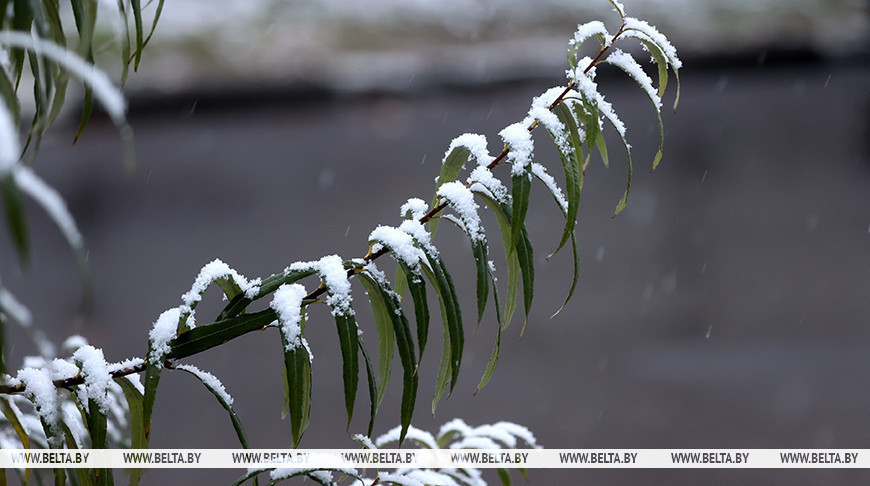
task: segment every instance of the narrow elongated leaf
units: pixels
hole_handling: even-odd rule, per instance
[[[655,91],[652,81],[642,68],[632,56],[619,51],[608,57],[608,62],[616,66],[630,76],[647,95],[653,105],[658,119],[659,137],[659,146],[653,161],[652,168],[654,171],[660,162],[663,152],[664,131],[660,108],[661,102],[660,96]]]
[[[131,449],[146,449],[148,446],[148,442],[145,436],[145,429],[143,403],[144,396],[132,382],[126,377],[120,377],[115,380],[121,387],[127,403],[131,422]],[[130,478],[130,486],[137,486],[141,477],[145,470],[144,468],[132,468],[129,470]]]
[[[260,286],[260,290],[253,299],[249,298],[242,294],[235,295],[224,308],[215,320],[220,321],[237,316],[243,312],[254,301],[260,299],[272,293],[283,284],[290,284],[316,273],[313,269],[303,271],[292,271],[285,273],[275,274],[263,280]]]
[[[0,70],[0,96],[5,104],[5,108],[8,112],[12,121],[16,128],[20,123],[20,105],[13,80],[8,76],[6,70]]]
[[[144,391],[142,405],[143,410],[142,414],[143,434],[142,432],[144,448],[147,448],[150,441],[151,419],[156,398],[157,389],[161,378],[163,367],[163,363],[153,363],[149,361],[146,364],[144,383]],[[149,355],[153,352],[149,349]]]
[[[551,319],[560,313],[571,299],[576,289],[579,279],[580,259],[575,235],[571,234],[571,240],[573,264],[573,273],[571,286],[565,300],[562,305],[551,317]]]
[[[510,252],[515,251],[520,243],[524,226],[526,213],[528,209],[531,184],[531,176],[529,172],[520,174],[512,175],[511,240],[511,245]]]
[[[142,12],[140,0],[131,0],[131,7],[133,11],[135,30],[135,39],[136,49],[134,55],[134,70],[138,70],[139,63],[140,63],[144,45],[144,32]]]
[[[433,252],[425,251],[429,264],[428,268],[423,266],[424,270],[434,287],[441,303],[443,321],[447,329],[446,337],[448,338],[449,348],[450,392],[455,387],[460,369],[464,345],[464,332],[459,301],[452,278],[439,254]],[[436,390],[436,399],[440,399],[442,390]]]
[[[305,346],[298,346],[288,349],[284,345],[284,362],[286,374],[287,398],[289,409],[293,447],[297,447],[305,430],[309,424],[311,397],[311,364],[309,354]],[[282,343],[286,343],[286,337],[282,336]]]
[[[240,444],[246,449],[250,448],[243,426],[238,416],[232,406],[232,399],[225,390],[223,386],[211,373],[205,372],[195,367],[186,365],[179,365],[174,368],[183,371],[195,377],[213,394],[220,404],[227,412]]]
[[[0,195],[2,195],[5,211],[8,233],[12,239],[13,245],[21,262],[25,262],[29,261],[29,241],[25,210],[21,193],[11,175],[0,178]]]
[[[403,312],[397,297],[387,285],[386,281],[363,274],[364,278],[368,278],[374,285],[374,289],[380,293],[392,326],[397,349],[403,369],[403,386],[401,410],[401,422],[402,430],[400,436],[400,445],[403,440],[411,421],[415,405],[418,380],[416,372],[417,361],[415,355],[413,340],[408,321]]]
[[[533,299],[534,289],[534,272],[535,274],[533,249],[526,228],[523,226],[519,243],[516,251],[522,276],[523,286],[523,298],[525,315],[525,319],[522,334],[527,324]]]
[[[466,147],[461,145],[453,148],[449,154],[444,159],[439,176],[436,181],[436,194],[440,186],[446,183],[455,181],[461,169],[468,160],[471,151]],[[433,236],[437,229],[439,219],[430,220],[430,232]],[[436,196],[430,206],[433,207],[437,206],[438,197]]]
[[[411,294],[414,306],[416,324],[417,328],[417,344],[419,351],[419,355],[418,364],[421,360],[428,340],[428,335],[430,315],[425,283],[421,274],[416,272],[402,262],[398,265],[402,271],[401,273]]]
[[[595,140],[595,144],[598,145],[600,150],[604,148],[604,142],[600,127],[594,131],[595,138],[590,138],[593,134],[588,131],[589,127],[598,123],[598,111],[594,104],[584,99],[583,101],[588,113],[584,113],[584,108],[575,105],[574,110],[579,119],[588,119],[587,128],[587,144],[589,140]],[[625,207],[630,190],[633,171],[630,146],[622,133],[620,137],[627,154],[628,175],[626,190],[617,205],[614,216],[618,215]],[[617,127],[617,121],[608,116],[606,112],[601,112],[607,120],[612,126]],[[606,150],[602,150],[602,157],[607,165]],[[591,119],[589,113],[594,113]],[[619,134],[619,129],[615,131]]]
[[[358,384],[359,378],[359,360],[358,351],[359,345],[358,328],[353,315],[335,315],[335,321],[338,334],[342,357],[342,374],[344,386],[345,401],[347,416],[347,427],[349,428],[352,419]]]
[[[166,357],[168,359],[176,359],[194,355],[227,342],[249,332],[262,329],[278,318],[275,312],[272,308],[257,312],[246,314],[204,325],[198,326],[179,335],[169,343],[170,351]]]
[[[576,223],[579,206],[580,196],[584,179],[583,173],[581,169],[584,160],[583,143],[576,120],[569,107],[563,102],[555,106],[553,111],[567,128],[569,145],[572,150],[568,153],[563,153],[560,149],[560,155],[566,179],[566,194],[568,202],[566,216],[566,223],[558,247],[550,256],[551,257],[561,249],[573,233]]]
[[[23,448],[28,449],[30,448],[30,438],[21,421],[22,418],[17,410],[12,403],[12,397],[0,396],[0,410],[13,428],[22,444]]]
[[[438,403],[444,394],[450,381],[452,375],[451,358],[452,355],[451,350],[449,327],[445,325],[442,327],[443,335],[443,341],[442,352],[436,377],[435,387],[431,407],[431,411],[434,416]],[[445,304],[440,298],[439,303],[442,312],[442,316],[447,314]]]
[[[472,239],[472,249],[477,271],[476,285],[477,307],[478,314],[477,318],[479,324],[481,322],[489,296],[489,286],[490,276],[487,241],[483,239]]]
[[[495,216],[501,233],[505,250],[508,275],[507,295],[504,312],[503,325],[505,328],[510,323],[516,308],[520,272],[519,259],[516,253],[511,251],[511,221],[506,213],[504,208],[510,208],[506,205],[502,205],[484,193],[475,193],[480,197]]]
[[[365,365],[368,387],[370,403],[370,413],[366,436],[371,437],[373,430],[374,422],[378,408],[378,386],[372,364],[366,348],[361,337],[358,341],[360,350],[363,356]]]
[[[498,475],[501,482],[503,486],[511,486],[512,482],[511,484],[510,474],[508,470],[503,468],[498,468]]]
[[[372,278],[364,273],[358,274],[359,280],[365,287],[372,306],[378,337],[378,358],[379,368],[377,383],[379,384],[377,402],[378,408],[382,401],[391,372],[393,358],[395,351],[395,339],[394,332],[383,296]]]
[[[478,392],[489,382],[497,367],[500,350],[500,345],[502,329],[501,325],[498,325],[496,339],[493,350],[482,377],[476,389],[475,394]]]

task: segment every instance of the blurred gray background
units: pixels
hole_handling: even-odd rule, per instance
[[[665,156],[658,170],[648,172],[657,141],[656,115],[634,83],[600,68],[600,85],[627,125],[636,171],[628,207],[620,217],[610,218],[624,187],[626,170],[617,142],[611,139],[609,170],[594,157],[584,186],[577,232],[582,264],[578,293],[562,313],[552,320],[570,284],[570,254],[545,259],[561,235],[561,215],[541,186],[535,186],[529,224],[538,260],[536,299],[524,336],[518,319],[505,331],[499,369],[486,389],[473,396],[495,338],[492,308],[474,334],[473,298],[466,299],[467,352],[456,392],[429,414],[441,338],[437,320],[424,363],[415,426],[432,431],[456,416],[473,425],[509,420],[528,426],[544,447],[560,448],[867,448],[870,434],[870,81],[867,2],[840,0],[692,2],[625,2],[628,14],[647,19],[672,38],[684,60],[679,111],[665,110]],[[150,50],[127,87],[137,150],[136,170],[125,172],[119,138],[110,124],[97,118],[72,150],[75,113],[49,133],[35,169],[65,197],[86,239],[95,285],[95,306],[85,317],[76,315],[81,293],[74,260],[59,233],[35,207],[31,208],[32,266],[21,269],[7,239],[0,240],[0,275],[57,344],[70,334],[83,334],[112,361],[146,354],[148,329],[161,311],[178,305],[202,265],[218,257],[248,277],[267,276],[292,263],[334,253],[350,258],[364,255],[368,233],[378,224],[398,224],[398,208],[409,196],[429,200],[443,154],[453,137],[465,132],[484,133],[497,153],[498,130],[524,117],[532,97],[563,83],[565,48],[577,23],[595,19],[618,23],[607,2],[427,1],[201,2],[169,1]],[[290,424],[282,419],[281,354],[277,332],[253,333],[188,361],[223,379],[254,447],[289,447]],[[168,448],[237,447],[229,420],[210,394],[187,374],[165,373],[158,396],[151,446]],[[685,470],[633,471],[532,471],[531,484],[795,483],[853,484],[870,480],[866,471]],[[315,357],[312,419],[302,447],[355,448],[346,432],[337,338],[328,311],[316,308],[306,331]],[[444,226],[436,238],[463,295],[474,295],[471,254],[464,237]],[[228,484],[243,471],[152,471],[145,474],[145,484],[211,481]],[[376,422],[376,436],[398,424],[399,381],[393,383]],[[18,329],[8,329],[12,367],[32,351]],[[558,176],[558,157],[539,133],[536,158]],[[197,312],[202,324],[223,305],[214,289]],[[367,396],[361,389],[351,433],[364,431]],[[370,345],[375,341],[370,313],[361,299],[356,306]],[[498,267],[502,258],[495,222],[485,216]]]

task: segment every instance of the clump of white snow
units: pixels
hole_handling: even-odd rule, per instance
[[[221,400],[228,405],[232,405],[234,400],[232,396],[227,392],[222,382],[214,375],[195,366],[186,364],[177,365],[176,368],[192,373],[212,391],[220,396]]]
[[[186,318],[186,324],[191,328],[195,327],[195,308],[202,298],[209,285],[221,279],[226,279],[234,282],[247,298],[254,298],[259,291],[260,279],[250,281],[219,259],[216,259],[202,267],[190,290],[182,295],[183,304],[180,308],[181,315]]]
[[[527,126],[522,123],[514,123],[504,128],[499,134],[503,140],[510,148],[507,157],[512,165],[511,174],[514,176],[528,173],[528,167],[532,160],[534,150],[534,146],[532,138]]]
[[[176,337],[177,333],[178,323],[181,315],[179,308],[172,308],[162,313],[155,322],[149,334],[150,352],[148,358],[149,362],[153,365],[162,365],[164,358],[171,350],[169,342]]]
[[[73,355],[73,359],[80,364],[82,375],[84,379],[84,384],[85,394],[88,399],[96,403],[102,413],[108,412],[111,402],[108,392],[112,382],[112,377],[108,369],[104,356],[103,351],[90,345],[85,345],[78,348]]]
[[[421,261],[425,260],[425,256],[422,251],[415,245],[413,236],[407,232],[395,227],[380,225],[369,236],[369,242],[375,242],[379,245],[383,245],[392,250],[392,254],[403,263],[412,269],[419,269],[419,265]],[[374,252],[378,251],[379,248],[372,247]]]
[[[449,147],[446,152],[442,163],[446,161],[448,155],[457,147],[463,147],[469,150],[471,157],[477,160],[479,165],[487,165],[495,159],[489,153],[487,146],[487,142],[484,136],[479,134],[465,133],[453,139]]]
[[[25,368],[17,373],[18,380],[25,385],[25,394],[35,405],[37,414],[48,429],[49,445],[53,448],[59,448],[63,446],[63,430],[61,418],[60,398],[58,392],[49,375],[46,371],[34,368]]]
[[[289,271],[304,271],[311,270],[316,271],[321,278],[328,291],[326,302],[331,308],[334,315],[353,315],[351,291],[351,284],[342,260],[338,255],[327,255],[316,261],[306,262],[296,262],[289,267]]]
[[[304,345],[309,352],[309,356],[313,361],[313,354],[311,354],[310,349],[302,335],[301,323],[302,319],[302,301],[306,295],[306,291],[304,287],[298,284],[283,284],[274,292],[270,307],[275,310],[278,316],[278,321],[284,341],[285,350],[289,351]]]
[[[477,210],[479,206],[475,203],[473,194],[465,185],[459,182],[453,181],[440,186],[437,192],[438,196],[444,198],[456,212],[459,216],[467,231],[471,239],[477,241],[485,239]]]
[[[621,50],[615,49],[607,58],[607,62],[621,68],[632,77],[645,92],[652,101],[657,111],[661,111],[662,102],[655,87],[652,80],[649,76],[631,55]]]

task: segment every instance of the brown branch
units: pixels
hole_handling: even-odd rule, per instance
[[[592,69],[609,49],[620,35],[624,32],[625,24],[623,24],[614,36],[610,44],[604,45],[598,54],[582,72],[586,73]],[[147,362],[143,362],[127,368],[116,370],[111,373],[112,378],[117,378],[145,371]],[[70,388],[84,383],[84,377],[79,374],[74,377],[53,382],[56,387],[63,388]],[[429,222],[449,205],[445,202],[441,202],[418,220],[422,224]],[[17,385],[0,385],[0,394],[15,394],[24,393],[26,386],[22,383]],[[547,107],[551,112],[559,103],[563,102],[565,98],[576,85],[576,81],[571,81],[562,93]],[[510,151],[510,146],[506,144],[502,151],[486,168],[492,169],[504,161]],[[325,285],[321,285],[306,296],[303,300],[315,301],[328,290]],[[386,246],[375,252],[367,255],[363,260],[370,262],[375,260],[390,252]],[[537,125],[537,119],[527,128],[531,133]],[[356,269],[349,269],[347,273],[348,279],[356,273]],[[163,365],[171,368],[171,363],[167,362]]]

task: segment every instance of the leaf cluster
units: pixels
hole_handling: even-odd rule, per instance
[[[613,35],[598,21],[580,25],[570,44],[566,85],[549,89],[533,100],[526,118],[499,131],[503,150],[493,157],[483,134],[465,134],[454,139],[445,153],[431,203],[412,197],[400,208],[400,224],[378,227],[370,234],[367,253],[361,258],[343,258],[333,254],[311,262],[297,262],[266,278],[248,279],[217,259],[204,267],[178,307],[167,310],[156,320],[149,335],[147,356],[120,366],[104,366],[110,381],[101,385],[129,410],[130,447],[147,449],[158,388],[164,370],[180,370],[198,379],[226,410],[243,448],[249,445],[229,394],[212,374],[179,362],[256,330],[276,329],[283,359],[283,385],[293,447],[298,446],[310,420],[313,356],[304,335],[310,305],[328,305],[335,323],[341,358],[347,426],[350,431],[362,373],[368,397],[366,436],[371,436],[377,411],[383,400],[397,353],[402,375],[401,411],[394,439],[401,445],[406,438],[419,439],[421,435],[411,424],[420,386],[419,366],[430,339],[432,315],[429,298],[434,292],[440,313],[442,348],[431,405],[433,414],[441,397],[454,391],[462,367],[465,333],[460,294],[433,238],[444,219],[468,236],[475,266],[477,323],[483,321],[488,304],[492,301],[496,320],[494,347],[476,390],[485,386],[497,368],[502,334],[522,302],[525,330],[534,298],[535,254],[526,225],[533,183],[538,180],[552,197],[566,220],[553,256],[570,243],[574,271],[565,304],[575,292],[579,273],[579,258],[575,230],[586,169],[596,151],[606,167],[609,161],[604,132],[613,128],[628,154],[628,184],[614,214],[624,209],[631,185],[631,154],[623,123],[598,89],[594,75],[601,64],[611,64],[626,72],[648,96],[658,114],[670,70],[675,76],[681,64],[668,40],[647,23],[626,16],[620,3],[612,1],[622,23]],[[71,373],[49,368],[24,372],[0,385],[0,403],[7,421],[19,432],[21,419],[7,395],[19,393],[31,401],[43,428],[47,446],[81,447],[83,443],[68,440],[69,422],[61,415],[45,412],[47,402],[58,408],[57,394],[85,392],[89,399],[75,402],[92,447],[105,447],[109,422],[90,390],[95,386],[82,363],[59,360],[79,370]],[[480,203],[495,216],[504,250],[507,284],[500,294],[486,232],[479,215]],[[534,157],[533,130],[543,125],[558,150],[564,179],[561,186]],[[212,283],[220,288],[228,302],[211,322],[201,325],[196,324],[196,307]],[[658,68],[657,87],[632,56],[614,47],[615,42],[633,38],[640,42]],[[365,343],[361,336],[355,310],[357,290],[363,290],[374,317],[377,343]],[[136,63],[145,44],[138,4],[134,1]],[[398,263],[392,282],[375,262],[389,253]],[[598,55],[579,59],[580,45],[591,38],[598,41]],[[457,425],[431,442],[439,444],[456,434],[468,434],[471,429]],[[659,115],[660,141],[652,166],[660,161],[664,133]],[[9,316],[9,300],[0,299],[0,316]],[[144,371],[144,385],[126,377]],[[132,470],[131,483],[136,485],[143,471]],[[5,193],[7,212],[18,203]],[[22,446],[31,447],[27,434],[18,433]],[[103,481],[112,476],[94,472],[92,480]],[[14,229],[16,214],[6,218]],[[79,31],[87,34],[87,25],[80,23]],[[314,280],[313,291],[304,286]],[[52,391],[35,383],[37,378]]]

